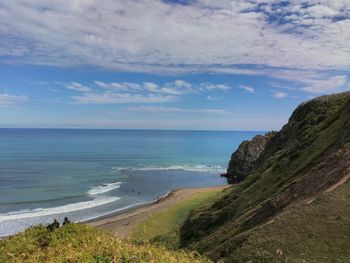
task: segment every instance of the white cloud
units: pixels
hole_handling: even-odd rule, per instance
[[[216,91],[226,91],[232,88],[228,85],[222,84],[215,84],[208,82],[197,84],[199,85],[192,84],[183,80],[174,80],[176,81],[166,83],[162,85],[152,82],[135,83],[119,82],[113,82],[107,83],[100,81],[95,81],[94,83],[97,87],[108,90],[124,91],[133,92],[145,91],[153,93],[159,93],[177,95],[183,95],[198,94],[199,92]]]
[[[255,94],[255,89],[252,87],[244,85],[240,85],[239,87],[247,92],[254,94]]]
[[[95,81],[94,83],[97,87],[109,90],[122,91],[126,91],[131,92],[138,91],[142,90],[142,89],[141,85],[137,83],[121,82],[122,83],[114,82],[107,83],[100,81]]]
[[[140,94],[118,93],[105,92],[101,94],[93,93],[84,93],[79,96],[73,96],[72,99],[75,104],[114,104],[137,103],[161,103],[173,101],[177,98],[169,95],[158,95],[150,94],[146,95]]]
[[[310,93],[317,94],[332,93],[340,90],[337,89],[342,88],[348,89],[350,88],[344,86],[347,84],[347,77],[344,75],[341,76],[337,76],[331,77],[328,79],[322,79],[324,80],[316,79],[312,79],[308,81],[306,81],[307,86],[301,89]]]
[[[214,84],[209,82],[206,82],[199,84],[198,88],[202,91],[216,91],[214,90],[223,91],[227,91],[231,89],[231,87],[227,85],[223,84]]]
[[[6,93],[4,94],[0,94],[0,107],[13,106],[18,106],[23,105],[23,104],[28,102],[30,99],[28,96],[22,95],[19,96],[7,94]]]
[[[228,0],[212,1],[204,0],[190,1],[187,5],[175,4],[159,0],[121,1],[108,0],[100,1],[73,0],[68,2],[63,0],[43,1],[3,1],[0,7],[0,55],[3,62],[64,66],[83,65],[92,65],[114,70],[139,71],[168,73],[173,72],[208,71],[222,67],[235,68],[235,65],[263,65],[269,67],[301,68],[306,69],[334,69],[349,70],[350,64],[350,2],[346,0],[303,0],[285,1],[283,5],[278,0],[238,0],[234,1]]]
[[[273,95],[273,97],[279,99],[286,98],[287,97],[287,93],[279,91],[277,93],[276,91]]]
[[[163,107],[145,106],[140,106],[136,107],[131,107],[127,109],[128,111],[139,112],[159,113],[189,113],[208,114],[223,114],[227,113],[227,111],[220,109],[191,109],[172,107]]]
[[[174,82],[174,86],[179,87],[184,87],[190,89],[192,86],[193,85],[183,80],[177,80],[175,81]]]
[[[144,82],[143,84],[145,89],[152,92],[154,91],[158,91],[158,85],[152,82]]]
[[[299,71],[283,70],[277,73],[273,73],[272,77],[283,80],[288,81],[294,84],[293,88],[289,87],[290,90],[302,90],[302,91],[314,94],[328,94],[332,93],[345,91],[349,89],[347,86],[349,85],[348,77],[346,75],[332,74],[322,72],[314,71]],[[284,86],[275,82],[274,86],[279,85]]]
[[[340,14],[339,13],[330,7],[322,5],[317,4],[310,7],[306,8],[305,13],[306,13],[312,17],[320,18],[325,17],[332,17],[338,14]]]
[[[141,103],[160,103],[173,101],[180,96],[195,95],[218,91],[226,91],[231,88],[227,85],[221,84],[203,83],[196,85],[190,83],[183,80],[174,80],[176,81],[165,83],[163,86],[152,82],[134,83],[126,82],[111,82],[107,83],[102,81],[94,81],[94,89],[88,87],[76,82],[71,82],[67,84],[64,84],[67,88],[85,93],[81,95],[72,97],[74,103],[79,104],[96,104]]]
[[[206,98],[207,100],[212,101],[218,101],[222,99],[221,97],[214,96],[208,95]]]
[[[167,94],[176,95],[187,95],[194,94],[198,93],[198,91],[194,89],[193,89],[191,84],[185,81],[181,80],[176,80],[176,81],[168,83],[161,87],[155,83],[147,82],[144,83],[144,89],[150,92],[157,93]]]
[[[69,83],[65,83],[64,86],[68,89],[81,92],[88,92],[92,90],[88,87],[83,85],[83,84],[75,82],[71,82]]]
[[[175,95],[187,95],[197,93],[197,91],[193,89],[191,84],[185,81],[181,80],[175,80],[177,81],[167,83],[162,86],[152,82],[135,83],[121,82],[122,83],[115,82],[107,83],[100,81],[95,81],[94,83],[97,87],[109,90],[121,91],[134,92],[139,92],[141,91],[155,93]]]
[[[335,72],[328,72],[316,70],[309,70],[287,69],[271,69],[267,68],[263,69],[252,69],[241,71],[242,70],[223,68],[225,69],[217,69],[214,71],[218,73],[231,74],[263,76],[265,76],[274,79],[272,86],[279,88],[296,91],[300,90],[306,92],[316,94],[326,94],[345,91],[349,89],[349,81],[347,76],[343,73],[343,74]],[[283,81],[280,83],[277,81]]]

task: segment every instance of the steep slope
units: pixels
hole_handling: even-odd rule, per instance
[[[309,202],[321,195],[328,189],[346,181],[349,175],[350,159],[350,93],[343,93],[318,98],[302,104],[293,113],[287,125],[279,132],[273,136],[256,162],[255,167],[247,178],[239,184],[233,186],[232,191],[213,205],[204,209],[193,211],[181,229],[181,238],[183,246],[198,250],[215,260],[223,259],[229,262],[240,262],[242,257],[241,251],[249,247],[250,234],[261,228],[265,229],[266,223],[281,213],[287,211],[294,206]],[[271,262],[261,255],[260,262]],[[255,241],[257,248],[264,238]],[[294,252],[304,253],[302,249]],[[284,251],[284,246],[277,249]],[[269,252],[267,245],[264,249]],[[246,255],[252,255],[252,251]],[[270,236],[266,236],[267,241]]]
[[[227,242],[237,242],[233,245],[232,243],[224,243],[215,249],[210,255],[220,258],[222,251],[227,251],[225,258],[227,262],[279,262],[283,263],[288,262],[292,263],[297,262],[318,263],[339,262],[348,263],[350,258],[350,194],[350,183],[348,181],[333,191],[324,193],[310,204],[298,204],[283,212],[267,223],[243,233],[235,239]]]

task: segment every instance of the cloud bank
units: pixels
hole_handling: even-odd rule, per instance
[[[9,94],[4,93],[6,94],[0,94],[0,107],[16,106],[20,106],[29,101],[31,99],[27,96],[23,95],[18,96]]]
[[[191,109],[185,108],[169,107],[165,107],[145,106],[139,106],[135,107],[131,107],[126,110],[129,111],[133,112],[152,113],[156,113],[160,114],[165,113],[187,113],[206,114],[224,114],[228,113],[227,111],[220,109]]]
[[[105,82],[97,80],[89,87],[77,82],[62,83],[66,88],[79,93],[79,94],[71,97],[71,98],[75,104],[113,104],[136,103],[164,103],[177,100],[180,96],[199,95],[206,94],[212,92],[226,92],[232,88],[225,84],[216,84],[208,82],[202,83],[195,85],[183,80],[176,80],[172,82],[168,82],[162,85],[152,82],[132,83],[134,82]]]
[[[89,65],[114,70],[136,71],[166,73],[172,72],[211,71],[223,69],[233,69],[241,73],[246,72],[244,66],[275,67],[320,70],[350,70],[350,2],[346,0],[299,0],[289,1],[267,0],[218,0],[214,1],[202,0],[189,1],[186,5],[157,0],[120,1],[110,0],[74,0],[70,1],[56,0],[26,1],[3,1],[0,5],[0,61],[10,63],[22,63],[70,67],[81,65]]]

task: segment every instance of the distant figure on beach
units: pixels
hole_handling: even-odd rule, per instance
[[[67,217],[64,218],[63,226],[68,224],[71,223]]]

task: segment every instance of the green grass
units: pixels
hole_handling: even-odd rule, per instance
[[[271,222],[255,229],[242,237],[245,241],[243,246],[237,246],[232,249],[227,257],[227,262],[304,262],[312,263],[335,262],[350,262],[350,183],[349,181],[330,193],[325,193],[311,204],[305,205],[300,204],[281,214]]]
[[[171,251],[159,246],[155,246],[145,242],[140,244],[136,244],[128,241],[122,241],[110,235],[82,224],[72,224],[62,227],[52,232],[48,232],[45,226],[40,226],[32,227],[21,233],[4,240],[0,240],[0,262],[9,263],[16,262],[20,263],[24,262],[33,263],[69,263],[77,262],[92,263],[105,263],[109,262],[128,263],[140,263],[144,262],[165,263],[171,262],[178,263],[207,262],[209,261],[194,252],[176,251]]]
[[[132,239],[143,240],[148,240],[152,242],[162,243],[171,248],[177,248],[179,245],[179,231],[180,227],[193,209],[212,205],[212,203],[223,195],[221,189],[208,189],[207,191],[194,193],[192,196],[162,212],[152,215],[142,222],[135,226],[130,236]]]

